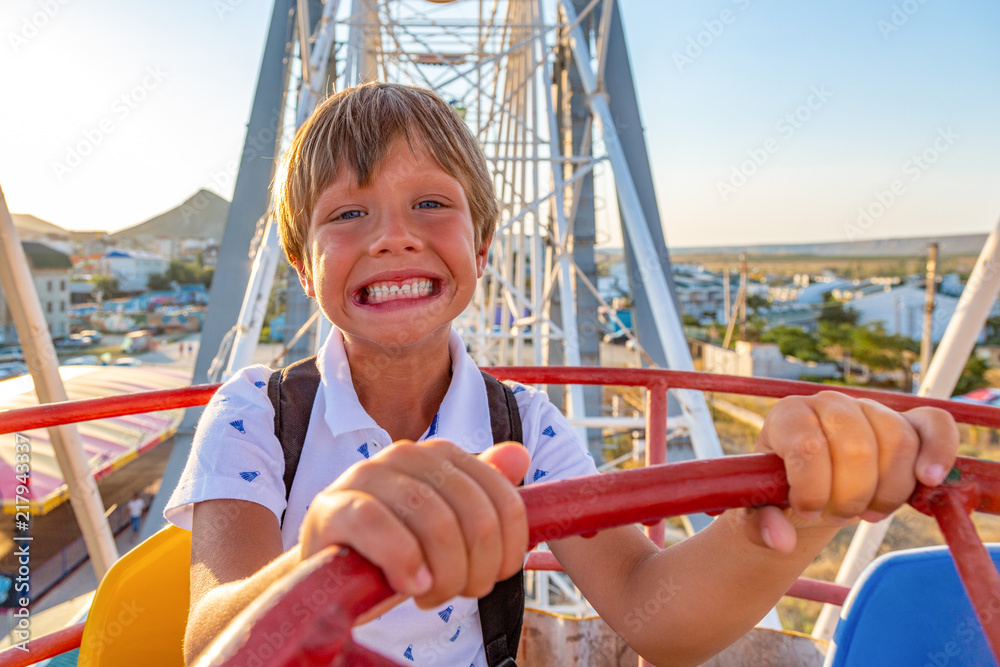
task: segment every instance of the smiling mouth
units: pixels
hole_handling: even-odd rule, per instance
[[[392,301],[405,300],[411,300],[429,297],[437,292],[437,281],[429,278],[415,278],[401,281],[384,281],[368,285],[361,290],[359,295],[363,304],[375,305]]]

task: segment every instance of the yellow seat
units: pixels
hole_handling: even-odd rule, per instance
[[[82,666],[105,666],[140,665],[144,667],[183,666],[183,639],[189,604],[189,587],[191,532],[168,525],[125,555],[112,566],[99,585],[85,625],[78,664]]]

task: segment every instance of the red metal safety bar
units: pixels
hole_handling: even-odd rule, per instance
[[[667,388],[739,394],[776,398],[794,395],[810,395],[829,390],[860,398],[869,398],[897,410],[906,410],[921,406],[937,407],[949,411],[959,423],[1000,428],[1000,408],[926,398],[891,392],[824,385],[798,381],[719,375],[709,373],[650,369],[599,368],[591,367],[492,367],[482,369],[501,379],[509,379],[525,383],[641,386],[647,388]],[[181,389],[144,392],[129,395],[49,404],[0,413],[0,435],[25,430],[153,411],[205,405],[221,384],[208,384]]]
[[[577,535],[588,536],[603,528],[636,523],[649,523],[662,517],[699,512],[713,513],[734,507],[752,507],[764,504],[787,506],[788,486],[781,458],[768,454],[678,463],[534,485],[519,490],[527,511],[530,544]],[[349,549],[332,548],[316,555],[271,589],[219,637],[197,665],[239,666],[266,653],[269,665],[305,667],[334,664],[393,666],[392,662],[353,643],[349,634],[358,616],[394,594],[380,571]],[[976,487],[974,471],[984,471],[990,466],[993,478],[1000,474],[1000,465],[960,458],[956,465],[957,474],[965,483],[928,490],[921,487],[914,496],[915,504],[930,503],[932,512],[957,526],[971,525],[968,514],[971,509],[994,511],[1000,497],[984,498],[997,490],[997,482]],[[990,600],[1000,600],[1000,579],[974,531],[944,532],[971,595],[981,617],[996,616],[987,608]],[[266,636],[266,629],[277,627],[296,610],[300,621],[277,647]],[[314,599],[315,591],[323,591],[327,602],[304,617],[303,599]],[[1000,646],[1000,623],[992,621],[984,627],[992,646]],[[988,568],[992,573],[992,582],[985,575]]]
[[[4,412],[0,412],[0,435],[21,431],[121,416],[205,405],[222,384],[209,384],[178,389],[141,392],[128,395],[53,403]]]
[[[0,654],[0,664],[4,667],[26,667],[42,660],[54,657],[80,647],[84,631],[85,622],[81,622],[28,642],[25,650],[15,647],[4,649]]]
[[[812,395],[829,389],[860,398],[870,398],[894,409],[905,410],[920,406],[939,407],[949,412],[961,423],[1000,428],[1000,409],[879,391],[824,386],[804,382],[716,375],[705,373],[647,369],[616,369],[569,367],[499,367],[484,369],[501,379],[510,379],[526,383],[642,386],[647,389],[647,465],[658,465],[666,461],[666,394],[670,388],[752,395],[778,398],[790,395]],[[206,404],[220,385],[214,384],[175,390],[146,392],[125,396],[64,402],[0,413],[0,434],[103,418],[161,410],[196,406]],[[787,592],[791,595],[836,604],[843,604],[847,589],[828,582],[801,579]],[[984,480],[979,472],[976,480],[990,487],[979,493],[977,509],[1000,514],[1000,479]],[[32,662],[55,655],[78,645],[66,645],[57,651],[42,648],[54,637],[71,637],[70,629],[31,642]],[[389,664],[376,657],[355,653],[348,638],[340,655],[352,664]],[[635,521],[651,524],[651,539],[663,545],[662,521],[653,515]],[[30,664],[19,661],[8,649],[0,653],[0,666]],[[537,560],[540,569],[550,569],[549,555],[531,554],[528,565]],[[981,544],[972,529],[971,541],[982,550]],[[755,489],[754,504],[761,504],[759,489]],[[948,509],[934,509],[935,516],[948,514]],[[705,511],[692,506],[679,512]],[[979,461],[964,464],[971,472]],[[970,551],[969,545],[958,547],[963,554]],[[988,595],[1000,601],[1000,590]],[[671,477],[667,486],[674,487],[678,479]],[[969,531],[963,527],[964,540],[968,543]],[[558,521],[542,532],[560,527]],[[1000,640],[990,639],[995,648]],[[582,532],[592,532],[598,528],[593,527]],[[961,514],[953,508],[950,515]],[[603,505],[606,498],[598,494]]]

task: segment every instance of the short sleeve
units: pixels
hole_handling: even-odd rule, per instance
[[[556,406],[552,404],[547,395],[529,386],[508,382],[513,391],[521,414],[524,444],[530,456],[530,466],[524,481],[525,485],[545,481],[563,480],[597,473],[596,464],[576,431]]]
[[[284,481],[284,459],[280,443],[274,433],[274,411],[267,394],[267,383],[272,371],[265,366],[257,365],[243,369],[221,387],[209,403],[198,423],[188,459],[177,486],[168,500],[164,515],[169,522],[184,529],[191,529],[193,504],[207,500],[222,499],[248,500],[267,507],[280,519],[286,503]]]

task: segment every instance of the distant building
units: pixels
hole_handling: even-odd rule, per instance
[[[856,286],[854,281],[842,279],[821,279],[818,282],[814,281],[804,287],[799,291],[795,300],[801,304],[811,303],[816,304],[823,303],[825,294],[831,292],[836,289],[850,289]]]
[[[840,377],[841,373],[836,364],[828,362],[824,363],[804,362],[795,358],[782,355],[777,345],[769,343],[755,343],[738,341],[733,351],[714,345],[706,344],[702,345],[702,356],[705,370],[714,373],[752,377],[765,377],[783,379],[798,379],[802,377],[816,377],[833,378]]]
[[[161,256],[168,257],[172,257],[176,256],[177,240],[170,237],[163,236],[152,239],[149,244],[153,252]]]
[[[104,255],[101,261],[103,273],[118,280],[120,292],[142,292],[147,290],[148,283],[150,276],[165,273],[170,266],[170,259],[150,252],[134,250],[127,251],[121,250],[115,250]]]
[[[919,285],[906,285],[889,290],[883,290],[854,299],[849,302],[849,307],[859,313],[858,324],[880,323],[888,334],[899,334],[917,341],[922,341],[924,312],[926,295],[924,287]],[[958,302],[957,298],[939,293],[935,297],[935,308],[932,315],[931,339],[936,343],[940,341],[955,311]]]
[[[724,320],[725,304],[725,289],[722,275],[705,269],[699,266],[677,264],[672,267],[675,288],[682,312],[699,320],[707,319],[719,321]],[[729,297],[735,298],[734,290]]]
[[[44,316],[52,338],[57,339],[69,335],[69,287],[72,264],[69,256],[42,243],[27,241],[21,243],[27,259]],[[0,289],[0,343],[8,344],[16,342],[18,338],[6,295]]]
[[[203,256],[203,267],[214,267],[217,265],[219,252],[220,248],[218,244],[212,243],[204,247]]]

